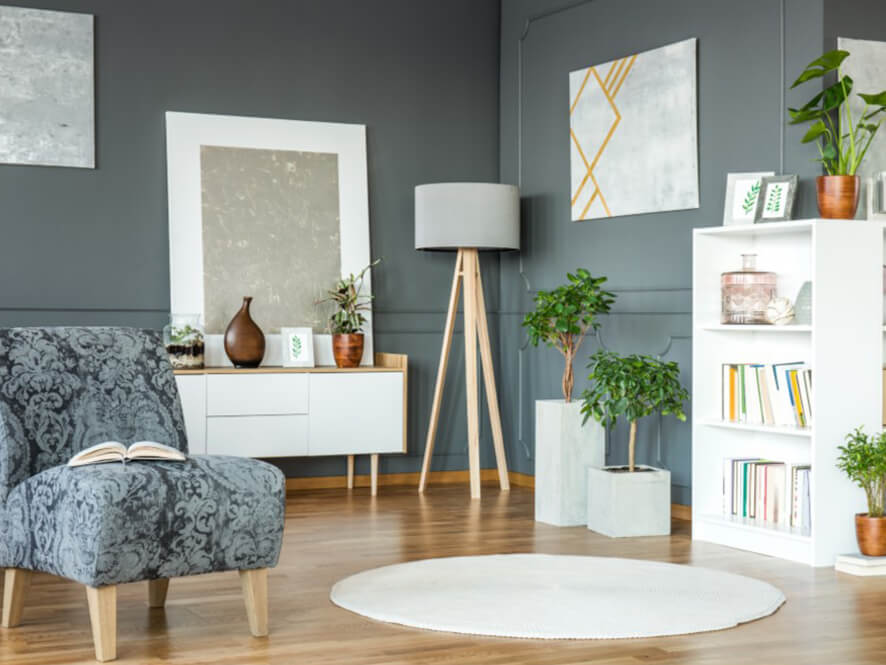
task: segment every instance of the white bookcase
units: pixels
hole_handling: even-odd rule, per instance
[[[692,397],[693,429],[692,489],[693,538],[818,566],[832,566],[837,554],[857,551],[854,530],[854,514],[865,510],[864,494],[836,468],[837,447],[849,431],[862,424],[869,433],[882,429],[882,370],[884,354],[883,296],[884,224],[876,222],[814,219],[756,225],[700,228],[693,232],[693,376]],[[726,423],[721,420],[721,375],[723,363],[772,363],[803,361],[813,368],[813,425],[808,429]],[[811,496],[812,527],[809,533],[725,514],[723,496],[723,460],[742,456],[812,464]],[[778,294],[794,299],[804,281],[812,281],[812,325],[758,326],[720,325],[720,274],[741,267],[741,254],[757,253],[757,269],[776,272]]]

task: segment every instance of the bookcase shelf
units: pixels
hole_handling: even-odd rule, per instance
[[[693,538],[817,566],[832,566],[837,554],[856,551],[853,514],[865,511],[864,494],[836,468],[837,449],[848,432],[861,425],[870,432],[881,430],[883,388],[882,377],[886,328],[883,317],[883,266],[886,262],[883,222],[817,219],[733,227],[696,228],[693,239],[693,450],[692,479]],[[810,428],[732,423],[708,416],[721,413],[722,364],[802,362],[813,369],[813,422]],[[724,514],[723,460],[750,456],[810,466],[811,531]],[[720,274],[737,268],[744,253],[757,254],[758,269],[777,273],[778,294],[794,300],[804,282],[812,282],[812,325],[742,326],[719,324]]]
[[[765,433],[775,435],[805,438],[811,438],[812,434],[812,428],[807,428],[767,425],[760,425],[741,423],[737,423],[715,419],[700,419],[699,423],[707,427],[715,427],[740,431],[757,432]]]

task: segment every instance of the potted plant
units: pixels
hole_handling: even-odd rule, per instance
[[[854,86],[851,77],[840,74],[840,66],[850,53],[844,50],[832,50],[810,63],[793,84],[794,88],[807,81],[821,78],[832,72],[836,72],[836,82],[816,94],[809,102],[799,109],[789,108],[790,124],[813,123],[801,141],[805,143],[816,142],[820,155],[819,159],[827,175],[819,176],[816,182],[819,209],[822,217],[848,219],[855,217],[860,191],[860,179],[857,172],[884,118],[883,112],[886,108],[886,91],[875,94],[857,93],[864,103],[862,112],[854,118],[849,101]]]
[[[372,268],[380,263],[382,259],[377,259],[368,265],[356,275],[352,274],[338,281],[325,298],[317,302],[317,304],[329,302],[334,304],[336,309],[329,318],[328,328],[332,336],[333,355],[337,366],[341,368],[357,367],[361,363],[364,347],[364,336],[362,331],[366,321],[363,312],[368,310],[374,297],[361,292],[365,274]]]
[[[681,421],[687,420],[682,406],[690,397],[680,382],[678,364],[642,355],[620,356],[614,352],[600,351],[591,357],[589,380],[592,385],[582,393],[582,411],[585,420],[592,418],[603,426],[612,427],[620,416],[629,423],[628,466],[591,467],[588,471],[588,528],[612,537],[648,535],[666,535],[670,533],[670,499],[671,487],[669,471],[635,463],[635,451],[638,420],[651,414],[673,415]]]
[[[867,502],[868,512],[855,514],[856,535],[860,553],[870,556],[886,556],[886,517],[884,511],[886,500],[886,431],[870,436],[864,433],[863,428],[857,428],[846,436],[845,445],[838,447],[839,453],[837,465],[851,480],[864,490]]]
[[[523,322],[533,347],[543,343],[558,350],[564,356],[565,364],[561,383],[563,399],[536,401],[535,442],[535,520],[561,526],[574,526],[586,523],[587,495],[587,467],[604,464],[605,434],[602,428],[583,428],[579,403],[572,402],[574,380],[573,361],[587,333],[598,328],[598,315],[609,312],[616,296],[602,288],[606,277],[593,277],[585,268],[566,275],[569,282],[550,291],[539,291],[535,297],[535,310],[527,314]]]

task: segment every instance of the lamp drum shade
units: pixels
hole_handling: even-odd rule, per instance
[[[474,248],[484,250],[518,250],[520,246],[520,214],[519,192],[517,186],[489,183],[437,183],[420,185],[415,188],[415,248],[425,250],[455,250],[461,248]]]

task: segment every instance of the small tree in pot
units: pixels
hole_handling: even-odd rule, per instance
[[[861,553],[870,556],[886,556],[886,475],[886,432],[870,436],[864,433],[863,428],[858,428],[846,435],[845,445],[838,447],[839,453],[836,466],[865,491],[868,509],[868,513],[858,513],[855,518],[857,540]]]
[[[690,397],[679,381],[679,368],[677,364],[642,355],[620,356],[612,352],[600,351],[591,357],[589,380],[593,383],[582,393],[584,422],[591,418],[606,426],[612,426],[620,416],[630,423],[628,466],[588,468],[588,528],[610,536],[666,535],[670,533],[670,504],[671,484],[669,471],[650,467],[638,468],[635,464],[637,420],[657,412],[686,420],[682,405]],[[632,473],[640,469],[645,473]]]
[[[376,259],[357,274],[352,274],[338,281],[325,299],[319,300],[314,304],[333,303],[336,308],[329,319],[328,328],[333,337],[333,353],[337,367],[358,367],[362,359],[364,344],[363,327],[367,321],[363,312],[368,311],[374,296],[361,293],[365,274],[372,268],[380,263],[382,259]]]
[[[573,360],[589,330],[596,330],[599,326],[596,315],[609,312],[615,298],[614,294],[602,289],[601,285],[608,280],[604,277],[595,278],[585,269],[580,269],[566,275],[570,283],[558,287],[551,291],[539,291],[535,297],[535,310],[526,315],[522,324],[527,330],[531,344],[537,347],[541,342],[556,349],[564,356],[565,366],[562,381],[563,396],[567,403],[571,402],[574,383]]]

